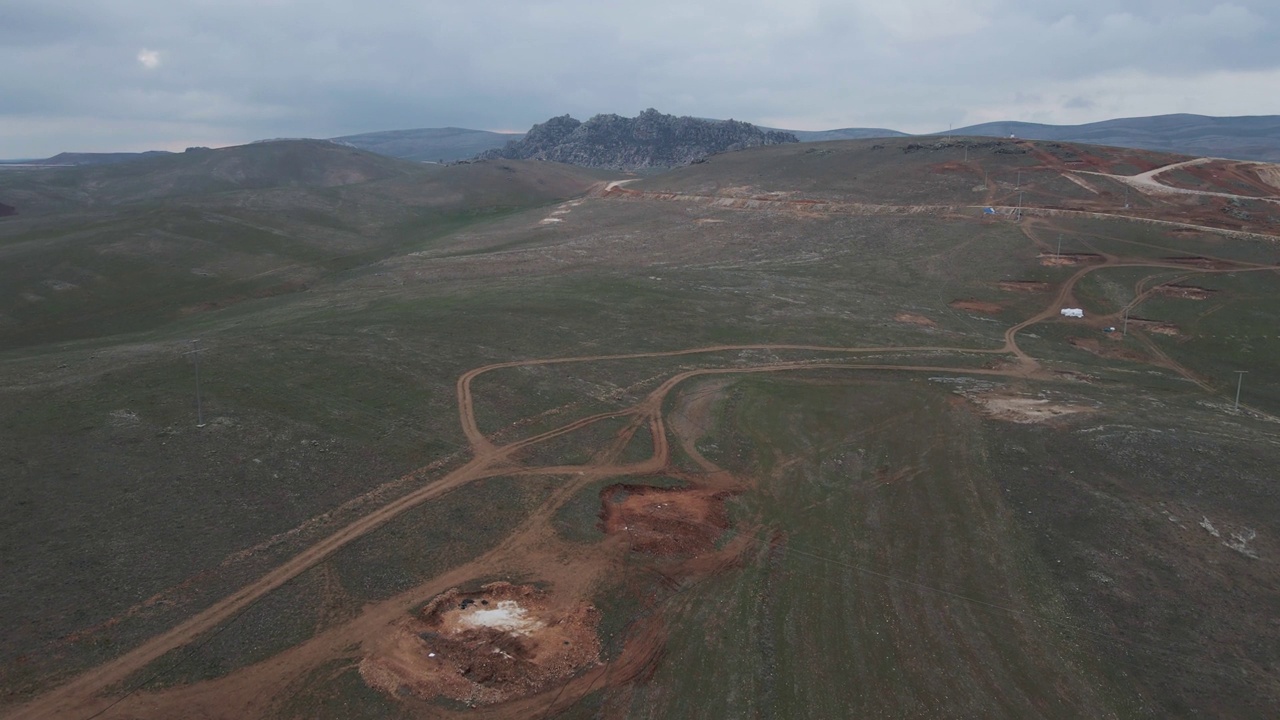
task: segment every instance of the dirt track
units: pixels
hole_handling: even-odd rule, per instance
[[[1002,347],[983,349],[944,347],[838,347],[758,344],[713,346],[657,352],[536,359],[492,364],[470,370],[457,379],[459,419],[473,454],[472,459],[437,479],[381,507],[328,536],[250,584],[166,632],[25,705],[10,709],[12,718],[77,718],[102,713],[112,717],[137,717],[139,708],[127,708],[130,699],[102,697],[101,693],[121,683],[169,651],[179,648],[235,617],[247,607],[343,547],[413,508],[482,478],[518,475],[562,475],[580,478],[560,491],[565,498],[586,480],[659,472],[670,468],[669,434],[663,412],[664,401],[681,384],[696,377],[784,372],[877,371],[939,373],[1053,379],[1052,373],[1043,373],[1038,362],[1017,345],[1018,332],[1054,317],[1081,278],[1103,267],[1150,267],[1187,271],[1173,283],[1201,273],[1276,270],[1272,267],[1232,262],[1228,268],[1192,269],[1182,264],[1105,256],[1102,262],[1083,267],[1062,284],[1044,310],[1005,331]],[[633,407],[584,417],[553,429],[499,446],[480,429],[476,420],[472,384],[481,375],[506,368],[633,359],[672,358],[751,350],[854,356],[887,352],[946,352],[1010,357],[1017,362],[1002,369],[825,361],[809,359],[751,365],[723,365],[686,370],[672,374]],[[609,418],[628,418],[630,422],[618,437],[585,465],[528,467],[515,462],[517,452]],[[614,682],[624,680],[643,670],[657,656],[662,619],[655,616],[640,623],[614,667],[593,669],[569,681],[551,704],[567,703],[608,679],[611,668]],[[377,621],[396,616],[407,598],[401,597],[366,611],[366,619],[353,621],[345,633],[333,633],[345,642],[360,641],[358,630],[377,626]],[[629,439],[644,426],[653,434],[653,452],[647,460],[626,464],[616,461]],[[538,511],[495,552],[513,553],[523,537],[555,510],[549,505]],[[283,679],[298,671],[296,665],[315,661],[315,657],[287,653],[284,659],[272,661]],[[456,569],[429,585],[455,581],[493,557],[491,553],[465,567]],[[1162,354],[1155,363],[1169,367],[1208,389],[1208,385]],[[224,707],[221,712],[264,712],[262,704],[234,708],[210,700],[208,708]],[[945,206],[914,207],[893,210],[902,213],[956,210]],[[150,698],[151,716],[164,717],[165,706]],[[511,714],[534,706],[517,701],[505,710]],[[637,192],[610,185],[605,195]],[[175,696],[190,698],[197,690],[178,688]],[[873,213],[886,206],[857,206],[861,210]],[[1031,232],[1035,225],[1028,225],[1028,238],[1040,243]],[[1149,287],[1139,295],[1139,300],[1157,289]],[[709,472],[717,470],[707,462],[703,467]]]
[[[1213,158],[1198,158],[1191,160],[1167,165],[1136,175],[1128,176],[1086,171],[1076,171],[1109,178],[1124,183],[1141,191],[1158,194],[1187,195],[1194,195],[1244,200],[1262,200],[1272,202],[1280,202],[1280,197],[1261,197],[1178,187],[1162,183],[1156,178],[1161,174],[1178,169],[1214,162]]]

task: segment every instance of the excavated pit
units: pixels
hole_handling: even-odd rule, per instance
[[[465,592],[454,588],[434,598],[419,612],[402,622],[376,644],[360,664],[359,672],[368,685],[396,697],[410,695],[427,700],[443,697],[473,706],[488,705],[532,695],[564,682],[582,670],[600,663],[600,646],[597,630],[601,614],[596,608],[584,602],[556,598],[532,586],[500,582],[483,586],[479,592]]]
[[[617,484],[604,488],[601,493],[600,529],[608,535],[625,534],[633,551],[657,556],[694,555],[714,550],[716,542],[730,525],[724,501],[734,493],[722,490],[665,488],[642,485]]]

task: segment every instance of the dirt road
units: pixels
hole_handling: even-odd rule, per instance
[[[1188,195],[1206,196],[1242,200],[1262,200],[1272,202],[1280,202],[1279,197],[1260,197],[1219,192],[1205,191],[1172,186],[1159,182],[1156,178],[1161,174],[1181,168],[1204,164],[1215,161],[1213,158],[1199,158],[1160,167],[1137,175],[1127,176],[1088,171],[1073,171],[1080,173],[1100,176],[1124,183],[1141,191],[1157,194]]]

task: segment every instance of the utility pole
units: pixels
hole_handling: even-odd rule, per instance
[[[1247,373],[1247,371],[1235,371],[1238,375],[1238,381],[1236,397],[1235,402],[1235,409],[1238,410],[1239,408],[1239,402],[1242,383],[1243,375]]]
[[[1016,189],[1020,188],[1020,184],[1021,172],[1020,169],[1017,173],[1017,178]]]
[[[1127,324],[1130,308],[1129,306],[1126,306],[1124,310],[1122,337],[1127,337]]]
[[[193,355],[195,368],[195,382],[197,413],[197,428],[202,428],[206,426],[203,420],[200,387],[199,362],[199,340],[192,340],[193,349],[190,353]]]
[[[1059,234],[1058,237],[1057,256],[1061,257],[1062,234]]]
[[[1129,194],[1129,188],[1126,184],[1125,192],[1126,190],[1125,197],[1125,202],[1124,209],[1130,209]]]
[[[1019,195],[1017,217],[1019,221],[1022,216],[1023,194],[1020,190]]]

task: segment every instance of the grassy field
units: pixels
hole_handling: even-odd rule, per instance
[[[897,140],[758,148],[628,184],[641,195],[599,197],[601,176],[540,162],[431,167],[299,146],[153,161],[131,168],[5,175],[0,198],[24,214],[0,222],[0,453],[5,484],[0,611],[12,628],[0,643],[0,715],[14,715],[87,668],[111,666],[375,511],[444,482],[456,484],[343,542],[245,609],[123,673],[108,695],[139,688],[106,716],[159,718],[172,711],[292,717],[453,717],[461,705],[370,689],[356,668],[383,628],[450,587],[507,579],[573,595],[600,608],[601,664],[564,685],[473,711],[485,717],[939,717],[1262,717],[1278,705],[1274,493],[1266,477],[1278,459],[1274,244],[1103,216],[992,218],[951,209],[842,213],[783,203],[739,208],[689,201],[680,194],[949,206],[993,204],[1034,188],[1029,204],[1101,208],[1123,196],[1088,193],[1056,167],[1067,147],[1006,143],[914,147]],[[688,556],[645,553],[601,529],[602,489],[617,483],[725,490],[726,525],[713,546]],[[668,422],[661,444],[643,427],[616,452],[619,464],[670,453],[653,471],[622,476],[599,464],[631,419],[654,412]],[[491,452],[460,428],[457,378],[488,364],[643,354],[495,368],[471,381],[475,422]],[[1038,423],[1001,420],[991,398],[1076,412]],[[598,413],[630,412],[508,451],[504,448]],[[1106,159],[1114,171],[1160,165],[1157,154],[1129,151]],[[191,339],[199,337],[203,427],[196,427]],[[1178,198],[1151,197],[1141,212],[1191,213]],[[1048,263],[1062,237],[1062,253],[1094,253],[1097,265]],[[1088,314],[1081,323],[1056,317],[1058,294]],[[249,710],[219,700],[260,695],[272,701]],[[1236,370],[1247,370],[1240,412],[1233,408]],[[1104,333],[1129,308],[1128,334]],[[1048,319],[1009,333],[1046,308]]]

